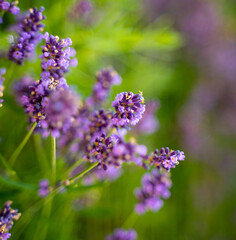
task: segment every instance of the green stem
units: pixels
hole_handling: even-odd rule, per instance
[[[24,147],[32,134],[37,124],[37,122],[34,122],[34,123],[31,128],[30,130],[20,144],[11,156],[9,160],[10,165],[13,166],[16,160]]]
[[[67,177],[67,175],[71,172],[85,160],[82,158],[78,160],[68,168],[63,176],[66,177]]]
[[[100,162],[96,162],[94,163],[88,167],[88,168],[84,170],[74,177],[69,180],[70,181],[69,185],[73,183],[82,177],[91,170],[96,167],[99,163]]]
[[[1,154],[0,152],[0,159],[2,163],[5,167],[7,171],[10,175],[16,175],[16,172],[14,171],[6,160]]]
[[[122,227],[123,228],[131,228],[133,227],[135,223],[137,218],[137,214],[133,211],[131,213],[123,224]]]
[[[52,166],[52,183],[54,184],[56,180],[56,138],[51,136],[51,158],[52,164],[51,162]]]

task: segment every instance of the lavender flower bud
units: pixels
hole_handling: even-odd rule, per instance
[[[1,76],[4,74],[5,74],[6,70],[2,68],[1,70],[0,68],[0,98],[3,97],[3,93],[4,89],[3,83],[5,79],[5,78]],[[2,105],[3,99],[0,99],[0,107],[2,107]]]
[[[0,0],[0,15],[2,11],[6,11],[13,14],[14,15],[18,14],[20,11],[21,10],[17,7],[16,6],[18,3],[18,1],[12,1],[11,3],[8,1],[4,0]],[[0,23],[2,23],[2,19],[0,16]]]
[[[70,58],[75,55],[75,52],[68,46],[72,45],[72,42],[70,38],[60,40],[57,36],[50,35],[46,32],[43,37],[44,38],[46,42],[45,46],[42,46],[42,49],[43,55],[41,55],[42,62],[41,64],[42,70],[43,70],[41,75],[42,79],[46,81],[50,81],[49,88],[51,89],[55,89],[64,79],[63,80],[63,76],[68,70],[68,68],[71,64],[71,60]]]
[[[39,183],[38,195],[43,198],[48,196],[49,192],[50,192],[49,187],[49,183],[48,179],[42,179]]]
[[[12,227],[14,223],[13,220],[18,220],[21,215],[18,211],[17,209],[13,209],[9,206],[13,203],[11,201],[7,201],[9,202],[6,202],[4,207],[0,212],[0,239],[4,240],[8,239],[11,235],[9,232]]]
[[[112,105],[115,109],[115,113],[112,119],[114,125],[124,127],[128,125],[128,124],[135,125],[137,124],[142,117],[143,114],[145,110],[144,99],[141,92],[138,94],[133,94],[132,92],[126,93],[128,92],[122,92],[116,96],[115,101],[112,102]]]
[[[154,164],[157,168],[161,168],[162,167],[168,171],[170,171],[171,168],[175,168],[175,166],[179,164],[179,161],[183,161],[185,158],[184,152],[182,151],[177,150],[175,151],[171,150],[168,148],[161,148],[160,153],[157,148],[150,158],[150,164],[152,165]]]
[[[14,42],[10,48],[8,55],[9,60],[10,60],[20,65],[22,65],[25,59],[31,56],[31,55],[34,50],[37,43],[41,38],[42,34],[39,32],[44,30],[43,29],[44,25],[40,22],[46,18],[42,14],[44,8],[42,7],[38,10],[35,8],[29,10],[29,14],[23,19],[21,21],[19,24],[19,35],[15,43]]]

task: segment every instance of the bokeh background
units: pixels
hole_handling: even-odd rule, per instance
[[[98,69],[112,65],[122,77],[123,81],[121,85],[113,88],[110,100],[121,91],[142,91],[146,100],[156,99],[161,103],[157,113],[159,124],[158,131],[151,135],[142,135],[137,141],[148,146],[149,151],[166,146],[184,151],[187,159],[172,171],[172,184],[171,195],[159,212],[146,214],[138,217],[131,225],[138,231],[138,240],[165,239],[173,240],[184,239],[231,240],[236,239],[236,166],[235,162],[236,144],[236,2],[232,0],[177,0],[91,0],[88,5],[81,5],[81,1],[61,0],[23,0],[18,3],[21,10],[26,10],[32,7],[45,6],[45,31],[63,38],[70,37],[77,52],[78,66],[66,74],[67,82],[83,96],[89,95],[95,81],[94,74]],[[19,208],[23,215],[12,230],[12,240],[35,240],[58,239],[100,240],[117,227],[121,227],[132,211],[135,203],[134,188],[139,186],[141,177],[144,171],[133,166],[126,166],[121,177],[113,183],[104,183],[90,190],[89,194],[83,197],[84,189],[57,196],[51,205],[46,205],[40,211],[33,204],[39,198],[33,189],[22,188],[2,179],[0,183],[0,206],[8,199],[14,200],[14,207]],[[23,67],[12,64],[3,58],[8,48],[12,33],[11,25],[16,21],[11,14],[4,14],[4,23],[0,27],[0,67],[7,67],[4,97],[4,105],[0,110],[0,153],[8,158],[26,133],[28,122],[23,110],[16,102],[12,90],[12,82],[29,73],[37,79],[40,75],[40,46],[32,60],[26,61]],[[39,180],[48,176],[50,170],[46,160],[50,157],[49,142],[35,135],[30,140],[18,160],[15,168],[21,179],[25,182],[37,185]],[[80,201],[75,200],[80,196],[84,198]],[[59,161],[63,165],[63,156]]]

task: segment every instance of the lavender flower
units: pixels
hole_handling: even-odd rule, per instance
[[[164,202],[160,198],[165,198],[163,199],[169,198],[170,194],[169,189],[171,186],[171,180],[169,179],[169,175],[167,172],[163,173],[160,173],[157,169],[153,169],[151,173],[148,173],[144,174],[142,181],[142,187],[137,189],[136,188],[135,194],[138,201],[138,202],[135,207],[135,211],[139,214],[143,214],[144,213],[148,210],[154,211],[154,212],[159,210],[162,206]]]
[[[77,2],[70,13],[70,16],[72,19],[79,20],[86,17],[92,10],[92,5],[90,1],[86,0],[81,0],[83,1],[77,1]]]
[[[7,240],[11,235],[9,232],[9,231],[12,227],[14,223],[13,220],[18,220],[21,215],[18,211],[17,209],[13,209],[9,206],[13,203],[11,201],[7,201],[9,202],[6,202],[4,208],[1,210],[0,215],[0,239],[3,240]]]
[[[143,114],[145,110],[144,99],[141,92],[138,94],[133,94],[132,92],[126,93],[128,92],[122,92],[116,96],[115,101],[112,102],[112,106],[114,107],[116,112],[115,113],[112,120],[114,125],[124,127],[128,125],[129,123],[132,125],[136,125],[142,117]]]
[[[16,40],[16,41],[10,48],[8,55],[9,60],[10,60],[20,65],[22,65],[24,60],[30,56],[35,48],[36,44],[41,38],[42,34],[39,32],[44,30],[43,29],[44,25],[40,22],[45,19],[45,16],[41,15],[44,10],[43,6],[38,10],[35,8],[29,10],[29,14],[23,19],[22,20],[19,25],[19,36]]]
[[[24,92],[24,95],[20,98],[21,103],[25,110],[25,112],[30,118],[30,122],[35,122],[35,121],[39,122],[43,119],[45,119],[45,108],[48,103],[48,97],[50,92],[48,88],[48,84],[47,83],[42,81],[43,80],[39,80],[30,85],[29,87],[29,91]]]
[[[97,83],[94,85],[93,92],[92,96],[86,100],[86,105],[91,106],[92,106],[95,104],[101,104],[108,96],[110,89],[112,85],[118,85],[120,84],[122,80],[118,73],[112,68],[110,67],[111,68],[101,69],[96,75]]]
[[[3,93],[4,89],[3,83],[5,79],[5,78],[1,76],[4,74],[5,74],[6,70],[2,68],[1,70],[0,68],[0,98],[3,97]],[[0,107],[2,107],[2,105],[3,99],[0,99]]]
[[[156,149],[150,158],[150,163],[153,164],[158,168],[162,167],[168,171],[172,168],[176,168],[174,167],[179,164],[179,161],[183,161],[185,158],[184,152],[182,151],[177,150],[175,151],[171,150],[167,147],[168,148],[161,148],[161,150]]]
[[[48,179],[42,179],[39,183],[38,195],[43,198],[48,196],[48,195],[50,191],[49,187],[49,183]]]
[[[2,11],[6,11],[13,14],[14,15],[18,14],[20,11],[20,9],[16,6],[18,3],[18,1],[12,1],[11,3],[8,1],[4,0],[0,0],[0,15],[1,13]],[[0,23],[2,23],[2,17],[0,16]]]
[[[136,240],[137,238],[137,234],[135,230],[133,229],[126,230],[120,229],[116,229],[112,235],[108,235],[105,239],[106,240]]]
[[[64,80],[63,76],[68,70],[69,65],[70,66],[71,62],[70,57],[75,55],[73,50],[68,46],[72,45],[72,42],[70,38],[64,39],[59,40],[59,37],[51,35],[50,34],[46,32],[43,37],[44,38],[46,42],[45,46],[42,46],[42,50],[43,54],[41,57],[42,61],[41,65],[42,67],[42,72],[41,76],[43,80],[48,81],[50,82],[49,87],[49,89],[55,89],[56,87],[61,85],[63,87],[67,86],[65,83],[65,78]]]
[[[43,99],[45,106],[45,118],[41,121],[42,133],[43,136],[46,137],[51,133],[53,137],[58,137],[60,136],[62,132],[66,132],[70,127],[72,123],[74,120],[74,115],[76,115],[77,111],[77,103],[79,100],[75,94],[71,91],[67,89],[60,91],[52,91],[48,97],[47,99]],[[47,101],[47,103],[44,102]]]

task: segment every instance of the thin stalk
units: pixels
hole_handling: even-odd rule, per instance
[[[34,122],[30,130],[22,141],[11,156],[9,160],[10,165],[13,166],[16,160],[24,147],[28,141],[34,130],[37,125],[37,122]]]
[[[88,167],[88,168],[84,170],[74,177],[69,180],[71,185],[72,182],[73,183],[82,177],[91,170],[96,167],[99,163],[100,162],[96,162],[94,163]]]
[[[65,177],[77,167],[85,160],[82,158],[78,160],[67,169],[64,175],[64,177]]]
[[[52,183],[54,184],[56,180],[56,138],[51,136],[51,157],[52,173]]]
[[[131,228],[133,227],[135,223],[137,218],[137,214],[133,211],[131,213],[123,224],[122,227],[123,228]]]
[[[16,175],[16,172],[14,171],[6,160],[0,152],[0,159],[2,163],[5,167],[7,171],[10,175]]]

